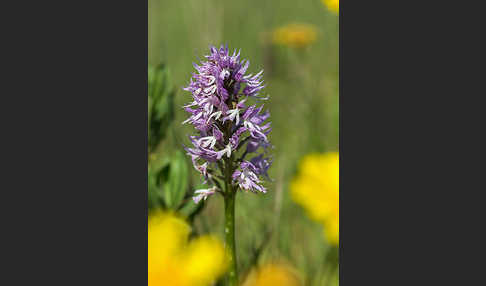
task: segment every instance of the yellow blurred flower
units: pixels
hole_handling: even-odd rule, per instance
[[[323,224],[326,238],[332,244],[337,245],[339,242],[339,154],[335,152],[323,154],[312,154],[303,158],[299,165],[299,173],[290,184],[292,199],[297,203],[303,206],[311,218]]]
[[[338,14],[339,12],[339,0],[321,0],[324,5],[331,11]]]
[[[170,213],[157,213],[149,218],[148,225],[148,286],[205,286],[210,284],[225,272],[227,265],[227,257],[223,245],[218,239],[207,235],[196,238],[189,242],[188,241],[190,230],[190,226],[183,220]]]
[[[271,263],[273,264],[268,264],[258,269],[251,272],[245,282],[242,286],[268,286],[272,285],[283,286],[298,286],[302,285],[295,271],[290,267],[284,264],[276,263]]]
[[[294,23],[275,29],[273,32],[272,39],[275,44],[283,45],[295,48],[302,48],[307,46],[315,42],[317,36],[316,29],[313,25],[306,24],[300,23]]]

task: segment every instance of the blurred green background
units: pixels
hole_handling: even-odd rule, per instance
[[[188,143],[187,134],[195,134],[191,126],[179,124],[188,117],[181,107],[192,99],[190,94],[180,89],[188,84],[193,68],[192,64],[208,54],[210,45],[228,44],[230,51],[241,48],[241,57],[251,60],[248,73],[255,73],[263,68],[266,87],[263,93],[271,96],[264,106],[270,110],[273,130],[270,135],[270,141],[275,147],[272,152],[274,161],[269,173],[273,181],[267,183],[269,193],[262,195],[241,192],[237,197],[236,214],[236,239],[240,271],[242,278],[251,266],[278,259],[287,261],[297,269],[306,285],[337,285],[337,272],[334,258],[336,250],[328,245],[322,233],[322,226],[310,220],[302,209],[290,199],[288,184],[295,174],[298,162],[304,155],[315,152],[338,151],[339,140],[338,105],[339,77],[339,25],[338,16],[330,11],[318,0],[296,1],[263,1],[259,0],[239,1],[205,0],[149,0],[148,45],[149,64],[153,66],[164,63],[170,71],[170,81],[174,88],[174,104],[173,121],[162,144],[152,151],[159,162],[170,157]],[[305,23],[313,26],[317,34],[315,41],[301,48],[272,44],[272,30],[293,23]],[[223,220],[223,199],[219,196],[212,196],[207,202],[205,207],[193,220],[195,234],[212,233],[222,236]],[[186,158],[191,179],[190,188],[197,186],[201,181]]]

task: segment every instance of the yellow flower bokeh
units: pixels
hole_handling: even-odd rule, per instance
[[[339,0],[321,0],[324,5],[331,11],[337,14],[339,14]]]
[[[292,199],[297,203],[304,207],[309,216],[313,219],[323,224],[326,238],[332,244],[339,245],[339,154],[335,152],[323,154],[312,154],[303,158],[299,165],[299,173],[290,184]]]
[[[148,226],[148,286],[204,286],[209,285],[224,273],[227,267],[228,259],[222,243],[218,239],[207,235],[196,238],[188,242],[188,238],[191,230],[189,225],[182,219],[170,213],[158,213],[149,217]]]
[[[315,42],[317,35],[316,28],[312,25],[300,23],[294,23],[275,29],[273,32],[272,39],[273,43],[277,44],[291,47],[296,48],[302,48],[307,46]]]
[[[271,285],[286,286],[298,286],[302,285],[299,279],[294,270],[290,267],[284,264],[278,263],[270,263],[272,264],[267,264],[251,272],[245,282],[241,286],[267,286]]]

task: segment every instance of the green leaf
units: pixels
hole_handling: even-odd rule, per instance
[[[163,194],[162,182],[166,181],[167,177],[168,177],[169,165],[170,162],[168,158],[162,158],[161,160],[157,160],[154,162],[149,162],[148,169],[148,202],[149,210],[161,208],[165,207],[162,194]]]
[[[191,199],[186,202],[186,203],[182,205],[178,211],[180,213],[187,218],[193,215],[198,209],[202,209],[203,205],[204,205],[205,201],[203,200],[197,204]]]
[[[157,177],[153,170],[149,166],[148,175],[148,204],[149,210],[157,208],[161,208],[161,201],[158,194],[159,188],[158,190],[157,181]]]
[[[148,71],[148,110],[149,144],[149,151],[152,151],[164,138],[167,133],[167,130],[174,116],[174,99],[175,93],[171,83],[170,74],[167,67],[163,64],[156,67],[149,66]]]
[[[176,211],[183,200],[187,190],[189,176],[189,172],[185,156],[181,151],[177,151],[171,161],[170,166],[168,173],[168,180],[163,184],[164,188],[164,201],[167,207]]]

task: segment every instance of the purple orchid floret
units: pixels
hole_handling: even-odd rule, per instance
[[[268,137],[271,130],[270,123],[264,123],[270,116],[268,111],[263,112],[263,105],[257,104],[262,100],[268,99],[260,96],[263,86],[263,70],[254,75],[246,75],[249,65],[249,60],[240,60],[240,52],[235,50],[230,54],[228,46],[218,48],[210,46],[210,54],[205,56],[205,60],[198,64],[194,63],[195,73],[193,73],[188,86],[182,89],[192,94],[192,101],[183,107],[190,115],[182,124],[192,124],[197,131],[197,135],[188,137],[193,146],[184,148],[191,157],[194,167],[204,178],[206,183],[216,185],[208,189],[199,190],[194,198],[195,203],[217,192],[219,186],[218,179],[228,181],[243,190],[266,193],[266,189],[262,185],[262,177],[268,178],[268,169],[271,164],[271,160],[256,153],[260,150],[266,151],[270,145]],[[250,161],[244,161],[245,156],[256,154]],[[218,168],[222,168],[220,176],[214,175]],[[253,98],[253,104],[247,102]],[[246,144],[246,149],[241,147]],[[243,153],[238,159],[239,153]]]
[[[260,185],[261,181],[258,176],[259,170],[251,162],[247,161],[243,161],[240,165],[240,170],[235,171],[232,176],[233,180],[237,182],[240,188],[247,191],[249,190],[254,192],[258,191],[266,193],[266,189]]]
[[[206,200],[208,196],[212,195],[212,194],[216,193],[217,190],[216,187],[211,187],[213,188],[205,189],[200,189],[195,191],[195,194],[199,194],[195,196],[194,195],[193,199],[196,204],[203,199]]]
[[[250,161],[253,165],[255,168],[257,174],[265,176],[268,179],[270,179],[268,175],[268,170],[270,167],[272,163],[272,160],[269,158],[264,158],[262,153],[260,155],[251,159]]]

